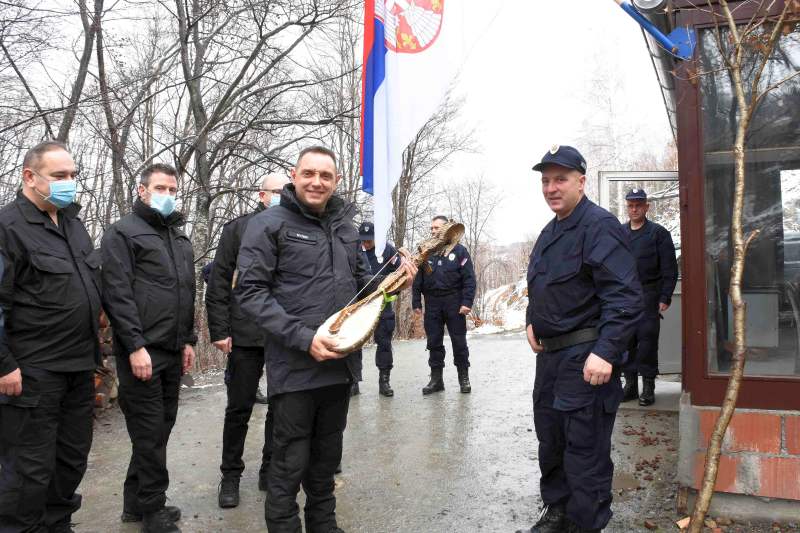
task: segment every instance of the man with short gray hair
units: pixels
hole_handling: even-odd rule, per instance
[[[290,181],[286,175],[270,174],[262,180],[258,194],[258,203],[255,210],[232,220],[224,226],[209,277],[206,293],[206,306],[211,340],[215,347],[227,355],[225,382],[227,389],[227,403],[223,428],[222,461],[220,467],[222,478],[218,492],[218,505],[222,508],[236,507],[239,503],[239,481],[245,466],[242,458],[248,427],[254,404],[257,400],[258,387],[265,361],[263,331],[242,312],[232,292],[236,262],[243,234],[252,217],[270,207],[280,203],[282,188]],[[259,490],[266,490],[266,477],[271,453],[270,436],[272,425],[272,416],[268,410],[265,426],[265,439],[259,476]]]
[[[93,373],[100,360],[98,331],[101,302],[99,273],[100,261],[91,238],[78,215],[81,208],[75,201],[77,167],[66,146],[57,141],[44,141],[28,151],[23,162],[21,189],[15,200],[0,210],[0,257],[5,267],[0,285],[0,304],[5,321],[5,335],[0,338],[0,529],[3,533],[36,531],[71,532],[71,517],[81,506],[81,496],[75,492],[86,470],[92,437],[94,386]]]

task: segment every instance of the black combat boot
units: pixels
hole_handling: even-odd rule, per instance
[[[460,393],[471,393],[471,384],[470,384],[468,367],[457,367],[458,375],[458,380],[460,387]]]
[[[637,399],[639,397],[638,388],[638,381],[636,373],[624,372],[625,383],[624,388],[624,393],[622,401],[625,402]]]
[[[639,398],[639,406],[648,406],[653,404],[655,400],[654,395],[655,382],[655,378],[651,378],[643,377],[643,388],[642,393]]]
[[[445,390],[443,379],[443,368],[439,367],[440,368],[431,368],[430,381],[422,390],[423,395],[428,395],[437,392]]]
[[[567,530],[566,528],[565,533],[601,533],[601,529],[586,529],[579,526],[571,521],[567,519],[566,521],[568,525]]]
[[[143,514],[135,511],[124,510],[121,517],[121,521],[127,523],[143,521]],[[175,506],[165,506],[161,511],[166,512],[173,522],[178,522],[181,518],[181,509]]]
[[[220,508],[236,508],[239,504],[239,477],[229,476],[231,477],[223,477],[219,485],[218,496],[218,504]]]
[[[565,509],[563,505],[546,505],[540,514],[539,520],[528,530],[517,530],[517,533],[564,533],[568,526],[568,522],[566,518]]]
[[[392,397],[394,394],[393,390],[390,385],[390,369],[379,369],[379,393],[384,396],[388,397]]]
[[[160,510],[153,513],[145,513],[143,516],[143,524],[142,529],[143,533],[180,533],[180,530],[172,519],[170,514],[164,507]]]

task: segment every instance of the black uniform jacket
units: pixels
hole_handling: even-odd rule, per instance
[[[245,347],[264,347],[264,332],[243,313],[236,298],[232,298],[232,286],[240,245],[246,228],[251,218],[266,208],[260,202],[258,208],[253,212],[234,219],[224,226],[209,277],[205,298],[211,342],[231,337],[234,345]]]
[[[542,230],[530,257],[527,277],[529,301],[526,324],[532,324],[537,338],[551,338],[584,328],[595,327],[599,329],[599,337],[591,351],[615,366],[622,364],[628,341],[641,317],[642,309],[642,291],[627,237],[619,220],[584,196],[570,215],[559,221],[555,218]]]
[[[5,337],[0,342],[0,375],[6,375],[21,365],[59,372],[92,370],[99,362],[98,325],[101,308],[100,280],[99,276],[100,258],[81,220],[77,216],[81,206],[74,203],[58,211],[58,225],[54,224],[48,214],[40,210],[20,192],[15,201],[0,209],[0,247],[5,268],[0,287],[0,302],[5,320]]]
[[[412,291],[412,308],[417,309],[422,307],[422,293],[427,297],[439,297],[460,294],[461,305],[471,308],[475,297],[476,283],[473,265],[468,251],[463,245],[457,244],[448,255],[436,255],[429,257],[427,263],[431,270],[429,274],[424,268],[420,268],[413,284]]]
[[[105,309],[111,321],[115,339],[115,354],[126,356],[142,347],[154,347],[171,351],[181,350],[186,344],[195,344],[194,319],[195,277],[192,244],[180,228],[184,222],[183,214],[176,212],[165,218],[138,199],[131,213],[109,227],[102,240],[102,273]]]
[[[282,191],[280,205],[272,207],[253,217],[248,224],[238,257],[238,279],[234,292],[244,312],[264,330],[269,396],[349,382],[359,377],[360,358],[351,354],[342,359],[318,363],[308,352],[317,328],[330,316],[344,307],[371,278],[369,267],[360,249],[358,233],[352,219],[355,208],[334,195],[330,198],[324,214],[319,218],[297,200],[293,184],[288,184]]]
[[[383,253],[381,257],[381,261],[378,260],[374,247],[368,250],[362,249],[369,265],[371,274],[375,275],[379,273],[384,278],[395,271],[400,267],[402,260],[392,244],[386,243]],[[394,313],[392,303],[387,303],[382,312],[381,318],[385,319],[394,318]]]
[[[636,259],[639,278],[645,292],[654,291],[659,293],[659,302],[669,305],[677,282],[678,270],[675,249],[671,235],[667,229],[658,224],[646,219],[644,225],[637,230],[632,230],[629,223],[624,226],[629,235],[632,252]]]

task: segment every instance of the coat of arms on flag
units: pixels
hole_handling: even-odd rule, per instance
[[[467,0],[367,0],[365,4],[364,49],[362,96],[361,165],[364,191],[374,195],[374,225],[376,255],[382,253],[392,216],[392,191],[400,177],[403,151],[441,103],[463,57],[463,14]]]
[[[444,0],[390,0],[386,1],[378,0],[376,4],[376,13],[381,13],[381,8],[386,8],[383,14],[384,32],[387,48],[393,51],[404,53],[415,53],[423,51],[435,41],[441,29],[443,16]]]

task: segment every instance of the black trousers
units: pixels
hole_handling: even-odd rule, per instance
[[[591,405],[572,411],[555,410],[544,401],[534,402],[534,423],[539,446],[538,457],[541,475],[540,488],[542,499],[545,504],[564,504],[569,520],[586,529],[604,529],[611,517],[613,463],[610,456],[612,432],[617,411],[607,412],[602,398],[597,398]]]
[[[349,402],[349,385],[345,384],[277,395],[271,398],[270,408],[274,417],[274,447],[268,475],[268,487],[265,508],[267,528],[270,533],[299,533],[302,529],[296,500],[301,483],[306,494],[305,515],[305,532],[310,533],[327,533],[336,526],[334,486],[334,473],[342,458],[342,436],[346,425]]]
[[[69,372],[55,372],[29,367],[22,367],[23,395],[18,397],[0,396],[0,533],[45,532],[49,526],[70,522],[71,515],[81,507],[81,496],[75,492],[87,468],[87,459],[92,443],[94,386],[93,371]]]
[[[466,325],[466,317],[458,312],[461,306],[461,298],[460,293],[441,297],[425,296],[424,327],[427,339],[427,348],[429,352],[429,367],[434,368],[443,368],[445,365],[444,328],[446,324],[451,340],[455,367],[469,367],[469,352],[466,337],[467,330]]]
[[[381,316],[379,320],[378,324],[374,333],[374,340],[376,344],[375,361],[376,366],[381,370],[391,370],[393,366],[392,338],[395,327],[395,316],[393,313],[387,316]]]
[[[132,454],[124,484],[123,497],[124,510],[133,513],[152,513],[164,507],[169,480],[167,465],[167,444],[177,416],[182,360],[180,352],[167,351],[148,347],[152,362],[152,378],[147,381],[140,380],[133,375],[128,356],[117,357],[117,368],[119,380],[119,403],[125,417],[127,428],[132,444]]]
[[[255,402],[256,394],[264,365],[264,348],[234,346],[228,357],[225,375],[225,382],[227,390],[227,401],[223,431],[222,458],[220,469],[223,477],[240,477],[245,467],[242,457],[250,419]],[[266,417],[264,441],[261,466],[259,473],[260,478],[265,478],[268,469],[271,453],[272,414],[268,409]]]
[[[656,291],[644,291],[644,298],[645,310],[630,341],[627,363],[623,371],[630,373],[635,373],[647,378],[655,378],[658,374],[658,349],[660,330],[659,301],[660,294]]]

